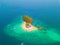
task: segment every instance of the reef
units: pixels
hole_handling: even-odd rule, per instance
[[[15,38],[18,40],[22,41],[20,42],[25,42],[23,43],[27,45],[27,43],[31,44],[32,45],[41,45],[39,44],[45,45],[57,42],[60,42],[60,34],[56,33],[56,31],[57,31],[55,28],[50,28],[52,27],[47,28],[46,26],[46,32],[43,32],[44,29],[41,30],[42,31],[38,30],[37,27],[34,26],[34,24],[38,21],[40,21],[38,22],[42,24],[37,24],[41,26],[39,27],[38,28],[40,29],[40,27],[44,28],[44,24],[45,25],[42,21],[36,20],[34,20],[35,22],[34,21],[32,25],[31,23],[33,22],[31,20],[33,19],[28,18],[28,20],[30,20],[32,22],[26,21],[27,19],[26,17],[28,16],[23,16],[21,17],[18,17],[18,19],[14,19],[16,20],[6,26],[4,30],[5,34]],[[28,28],[28,32],[25,28],[26,23],[25,25],[26,22],[30,24],[29,25],[32,26]],[[33,25],[34,28],[35,27],[33,30],[31,30]],[[23,17],[24,17],[25,18],[21,18]],[[55,32],[54,30],[55,30],[56,30]],[[24,21],[23,22],[23,20],[24,20]],[[23,26],[23,27],[22,28],[22,26]]]

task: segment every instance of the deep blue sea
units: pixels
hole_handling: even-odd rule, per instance
[[[55,28],[59,31],[56,33],[60,33],[60,0],[0,0],[0,45],[20,45],[21,41],[17,40],[16,39],[11,37],[4,34],[4,30],[5,26],[11,22],[12,21],[14,21],[12,20],[20,16],[27,15],[31,16],[38,20],[40,20],[46,24],[47,25],[53,28]],[[46,44],[49,45],[60,45],[60,42],[58,42],[51,44]],[[27,45],[29,44],[24,44]]]

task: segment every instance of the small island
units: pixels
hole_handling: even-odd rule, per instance
[[[37,26],[32,25],[33,19],[28,16],[24,15],[26,16],[23,16],[23,20],[24,22],[22,26],[23,30],[24,28],[25,30],[31,32],[29,31],[37,30],[41,30],[41,28],[39,27],[35,27]]]

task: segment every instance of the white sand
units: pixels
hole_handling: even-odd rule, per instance
[[[29,23],[30,27],[28,28],[26,27],[26,23],[25,21],[22,25],[22,28],[27,31],[29,32],[35,30],[36,30],[38,29],[34,26],[30,24]]]

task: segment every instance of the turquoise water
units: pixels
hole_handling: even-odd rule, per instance
[[[16,38],[17,40],[20,40],[21,42],[25,44],[26,43],[26,44],[28,43],[32,45],[33,44],[33,45],[40,45],[40,44],[44,44],[45,45],[49,43],[56,43],[56,42],[60,42],[60,34],[56,33],[56,31],[55,31],[57,29],[49,27],[49,28],[45,27],[45,24],[42,23],[41,21],[37,20],[36,19],[34,20],[35,22],[34,21],[32,25],[38,25],[38,26],[41,26],[41,28],[46,28],[46,29],[38,30],[38,29],[32,31],[34,31],[28,32],[26,30],[22,28],[22,24],[24,24],[24,21],[22,19],[23,16],[20,17],[18,19],[15,19],[16,20],[11,23],[12,23],[7,25],[7,26],[4,31],[7,35],[9,35],[9,36]],[[36,22],[40,22],[36,24]],[[41,24],[38,24],[41,23]],[[18,19],[20,19],[18,20]],[[17,22],[17,21],[19,21]]]
[[[19,40],[19,39],[17,39],[16,37],[13,37],[7,34],[5,34],[4,30],[5,28],[8,24],[11,24],[12,22],[14,22],[13,20],[15,20],[15,23],[18,22],[19,19],[16,20],[16,18],[18,18],[19,16],[28,15],[31,16],[34,19],[34,22],[35,20],[39,20],[36,22],[37,25],[39,23],[41,26],[43,25],[44,27],[47,27],[50,31],[48,31],[48,37],[50,37],[52,39],[53,39],[51,42],[53,42],[53,43],[47,43],[47,45],[60,45],[60,39],[59,38],[60,36],[59,36],[60,35],[60,5],[59,5],[60,4],[60,1],[59,0],[30,0],[28,1],[28,0],[21,0],[20,2],[19,0],[11,0],[9,1],[9,0],[5,0],[4,2],[3,0],[0,0],[0,45],[20,45],[23,41]],[[30,45],[33,45],[33,43],[24,43],[24,45],[29,45],[30,44]],[[55,35],[55,37],[52,37],[53,35]],[[52,29],[50,30],[50,28],[53,28],[53,30]],[[43,45],[46,45],[44,42]],[[38,45],[40,45],[38,41]],[[34,45],[37,45],[37,44],[34,44]],[[56,43],[55,41],[57,41]],[[56,36],[56,39],[55,39]],[[40,21],[42,21],[40,22]],[[55,40],[53,41],[53,40]],[[42,25],[41,25],[42,24]],[[38,32],[39,33],[39,32]],[[37,36],[38,37],[38,36]],[[57,39],[58,38],[58,39]],[[44,41],[44,40],[43,40]],[[42,44],[41,45],[42,45]]]

